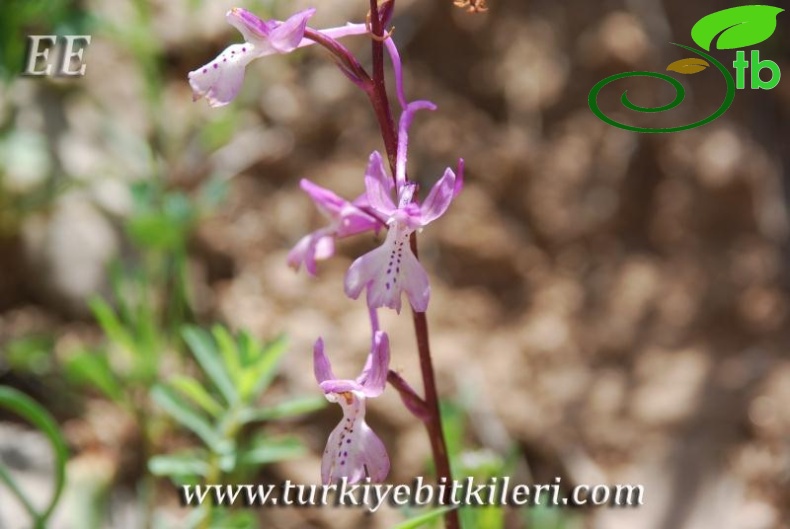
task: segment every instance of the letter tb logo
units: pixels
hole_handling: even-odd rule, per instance
[[[774,61],[768,60],[760,60],[760,54],[758,50],[752,50],[750,60],[746,60],[746,52],[740,49],[736,54],[736,59],[733,63],[733,66],[736,70],[736,88],[741,89],[745,88],[746,69],[750,69],[750,88],[770,90],[777,86],[781,77],[781,73],[779,67]],[[761,71],[770,70],[770,78],[763,82]]]
[[[767,90],[775,88],[781,80],[781,68],[773,61],[760,58],[760,50],[752,49],[747,57],[747,51],[739,49],[734,60],[735,79],[725,66],[708,53],[715,42],[716,49],[725,50],[751,47],[768,39],[776,29],[776,18],[784,9],[765,5],[747,5],[722,10],[703,17],[691,29],[692,40],[704,51],[676,43],[672,43],[698,56],[675,61],[667,67],[667,71],[688,75],[705,71],[711,64],[723,76],[726,86],[726,94],[723,102],[713,114],[688,125],[662,128],[643,127],[619,122],[606,115],[598,106],[598,96],[602,89],[611,82],[631,77],[647,77],[656,78],[672,85],[676,93],[675,99],[669,103],[658,107],[645,107],[635,104],[629,99],[627,90],[621,94],[620,102],[628,109],[642,113],[664,112],[676,108],[685,98],[685,87],[676,79],[666,74],[646,71],[627,72],[610,76],[597,83],[588,94],[588,104],[597,117],[610,125],[626,130],[649,133],[676,132],[702,126],[721,116],[732,104],[737,89],[745,89],[748,83],[750,89]]]

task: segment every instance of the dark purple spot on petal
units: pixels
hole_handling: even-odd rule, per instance
[[[203,74],[207,73],[207,69],[205,67],[202,71],[202,73],[205,73]]]
[[[213,66],[214,69],[217,69],[218,67],[217,63],[216,65],[215,63]]]
[[[246,52],[246,47],[243,47],[242,50],[242,52]]]
[[[345,443],[349,444],[351,443],[351,439],[349,439],[345,441],[347,442]]]

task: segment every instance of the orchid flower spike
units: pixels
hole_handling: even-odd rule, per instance
[[[389,474],[390,462],[384,444],[365,422],[365,399],[379,396],[383,391],[386,383],[389,366],[389,344],[386,332],[376,331],[373,338],[373,344],[365,366],[361,374],[354,380],[337,379],[332,371],[330,363],[324,351],[323,339],[319,338],[314,345],[314,371],[316,379],[328,400],[340,404],[343,411],[343,418],[330,435],[322,459],[322,483],[327,484],[335,483],[345,477],[350,485],[369,477],[374,482],[382,482]]]
[[[226,20],[242,33],[245,43],[231,45],[212,61],[188,74],[189,81],[195,100],[205,97],[213,108],[226,105],[236,97],[243,81],[246,67],[252,60],[269,55],[289,53],[298,48],[314,44],[313,40],[304,38],[308,19],[316,12],[314,8],[305,9],[296,13],[284,21],[272,20],[263,20],[246,10],[238,7],[230,10],[226,13]],[[348,24],[340,27],[321,30],[322,34],[331,39],[363,34],[367,31],[364,24]]]
[[[316,260],[326,259],[334,255],[334,242],[336,238],[342,238],[368,231],[378,231],[382,226],[381,222],[365,212],[367,205],[366,195],[362,195],[352,202],[347,201],[329,190],[315,184],[304,178],[300,183],[303,190],[310,196],[317,208],[329,221],[327,225],[303,237],[288,254],[288,264],[297,271],[303,263],[309,274],[316,275]]]
[[[367,302],[370,308],[388,307],[400,312],[401,306],[401,293],[405,292],[411,305],[416,312],[423,312],[427,309],[430,293],[428,275],[412,251],[410,245],[410,235],[444,214],[457,192],[456,175],[449,167],[433,187],[421,205],[413,201],[416,184],[403,180],[398,183],[396,202],[391,198],[396,186],[386,173],[381,156],[377,151],[371,155],[365,178],[366,193],[371,210],[386,221],[389,229],[386,238],[381,246],[356,259],[347,271],[345,278],[345,292],[350,298],[357,299],[363,289],[367,288]]]

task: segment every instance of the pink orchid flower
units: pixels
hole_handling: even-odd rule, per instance
[[[246,10],[238,7],[227,11],[226,20],[239,30],[245,39],[244,43],[231,45],[212,61],[188,74],[188,79],[193,91],[193,96],[195,100],[205,97],[212,107],[224,106],[234,99],[239,91],[243,81],[246,67],[252,60],[269,55],[289,53],[298,48],[314,44],[313,40],[304,38],[308,19],[316,12],[314,8],[306,9],[296,13],[284,21],[272,20],[263,20]],[[364,24],[348,24],[340,27],[323,30],[320,32],[332,38],[363,34],[367,31]]]
[[[346,478],[349,484],[356,483],[368,477],[374,482],[382,482],[389,473],[390,463],[386,449],[382,441],[365,422],[365,399],[379,396],[383,391],[386,384],[390,357],[388,336],[384,332],[375,331],[372,347],[363,371],[355,380],[337,379],[332,371],[330,363],[324,351],[323,339],[319,338],[314,345],[314,374],[327,399],[340,405],[343,411],[343,418],[330,435],[323,455],[321,472],[323,483],[330,484]]]

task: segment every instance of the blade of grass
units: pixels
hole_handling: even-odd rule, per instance
[[[195,327],[185,327],[182,332],[184,339],[187,343],[196,359],[205,373],[215,384],[229,404],[234,404],[238,399],[238,393],[227,371],[220,360],[220,356],[217,352],[212,339],[205,331]]]
[[[48,438],[53,449],[55,458],[55,480],[53,494],[46,508],[36,517],[36,526],[44,527],[63,491],[65,483],[65,468],[68,457],[68,448],[56,422],[48,412],[35,401],[26,395],[10,387],[0,387],[0,405],[20,416],[32,424]]]

